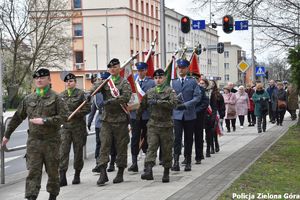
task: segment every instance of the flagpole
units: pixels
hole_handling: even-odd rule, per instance
[[[146,63],[149,59],[155,46],[155,44],[157,39],[156,36],[153,42],[151,42],[151,47],[147,54],[147,55],[144,62]]]

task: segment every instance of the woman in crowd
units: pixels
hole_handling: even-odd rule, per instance
[[[236,121],[236,96],[235,94],[231,92],[230,88],[226,87],[224,89],[224,94],[223,94],[225,106],[226,108],[225,116],[225,120],[227,131],[228,132],[230,132],[231,131],[230,126],[230,121],[234,132],[236,129],[236,125],[235,127]]]
[[[211,113],[218,112],[216,113],[219,117],[220,121],[224,119],[225,113],[225,106],[224,99],[217,86],[216,82],[213,80],[211,81],[210,82],[211,88],[210,105],[212,109],[213,112]],[[219,152],[220,150],[218,141],[218,137],[216,129],[217,125],[218,126],[217,122],[214,122],[214,128],[213,135],[212,140],[213,138],[212,147],[212,151]]]
[[[288,87],[287,91],[287,95],[288,101],[287,106],[288,110],[291,115],[292,120],[296,120],[297,116],[296,114],[296,110],[299,109],[298,100],[299,90],[297,90],[297,88],[292,84],[291,83]]]
[[[249,105],[249,100],[248,95],[245,91],[244,86],[239,86],[238,91],[236,94],[236,107],[237,113],[240,123],[240,127],[242,130],[244,125],[244,121],[245,115],[249,114],[248,113]]]
[[[247,84],[245,92],[248,94],[249,102],[249,107],[247,117],[248,115],[248,126],[255,126],[256,122],[256,118],[254,114],[254,103],[252,97],[255,92],[255,91],[251,86],[251,84]]]
[[[256,87],[256,91],[253,95],[252,97],[255,104],[255,108],[254,113],[257,118],[257,125],[258,133],[265,132],[266,130],[266,116],[268,112],[269,103],[269,95],[264,89],[262,84],[260,83],[258,83]]]
[[[278,82],[277,85],[278,90],[272,94],[272,101],[274,101],[275,102],[273,110],[276,109],[277,115],[277,125],[283,126],[282,125],[282,124],[287,107],[287,94],[284,88],[284,84],[282,82]]]

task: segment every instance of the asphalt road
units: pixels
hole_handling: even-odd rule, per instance
[[[26,171],[26,165],[24,157],[26,150],[24,149],[25,150],[21,150],[10,152],[5,153],[5,176],[15,175],[22,172]],[[12,135],[7,146],[9,150],[10,148],[26,145],[27,137],[28,121],[27,119],[23,121],[23,122],[15,131]],[[92,136],[88,136],[87,143],[87,155],[94,153],[95,147],[95,135],[90,135]],[[73,160],[73,151],[71,148],[70,160]],[[92,131],[90,132],[94,132],[94,125],[93,123],[91,129]]]

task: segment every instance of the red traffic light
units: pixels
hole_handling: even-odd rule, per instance
[[[187,17],[184,17],[180,20],[184,23],[187,23],[188,21]]]
[[[224,22],[228,22],[229,20],[229,18],[228,17],[224,17],[223,20]]]

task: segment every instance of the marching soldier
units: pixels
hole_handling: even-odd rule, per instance
[[[136,111],[132,111],[130,115],[130,123],[132,128],[131,147],[132,160],[132,164],[128,169],[128,171],[138,172],[137,156],[138,156],[140,149],[140,143],[141,139],[143,141],[142,145],[142,149],[145,154],[148,146],[147,141],[147,125],[146,127],[149,118],[149,114],[147,110],[145,110],[142,115],[141,119],[137,119],[136,116]],[[147,77],[146,77],[148,65],[146,63],[142,62],[137,62],[136,65],[138,72],[138,76],[137,83],[143,91],[143,92],[147,92],[149,89],[154,87],[155,86],[155,82],[151,79]]]
[[[36,88],[35,92],[25,97],[19,106],[13,117],[8,125],[5,135],[2,140],[2,146],[6,145],[11,135],[18,126],[28,117],[29,125],[26,158],[27,169],[29,170],[26,180],[25,198],[29,200],[36,200],[41,186],[42,170],[44,164],[48,175],[47,190],[50,193],[49,200],[56,200],[56,196],[58,195],[60,190],[59,181],[59,175],[58,171],[59,167],[59,153],[60,139],[59,132],[60,126],[67,118],[67,109],[62,99],[55,93],[51,90],[50,85],[51,81],[50,77],[50,73],[48,69],[41,68],[33,74],[34,81]]]
[[[148,129],[148,149],[145,160],[145,172],[141,176],[142,179],[149,180],[153,180],[152,166],[154,166],[157,155],[157,150],[160,146],[162,153],[162,161],[164,168],[164,172],[162,182],[169,182],[169,170],[172,165],[172,157],[173,135],[173,127],[172,112],[175,107],[177,103],[177,99],[175,91],[170,87],[164,85],[165,77],[163,69],[157,69],[154,73],[154,78],[156,87],[148,90],[141,103],[141,105],[138,111],[138,116],[141,115],[143,110],[148,109],[150,114],[149,121],[147,125]]]
[[[129,119],[125,106],[129,101],[131,97],[131,88],[129,82],[121,77],[120,76],[120,63],[118,59],[114,58],[109,62],[108,66],[109,72],[111,75],[111,82],[112,80],[116,88],[110,88],[112,84],[107,84],[99,90],[103,95],[104,100],[104,104],[102,118],[102,123],[100,139],[101,143],[99,164],[100,168],[100,176],[97,182],[98,186],[103,186],[108,180],[107,174],[106,172],[107,164],[109,161],[109,154],[111,149],[112,141],[114,140],[117,153],[117,157],[116,162],[118,169],[117,175],[113,181],[113,183],[119,183],[123,182],[123,176],[124,170],[127,166],[127,146],[129,142],[128,117]],[[101,81],[95,85],[95,89],[103,82]],[[119,92],[119,96],[115,94]]]
[[[182,135],[184,130],[184,150],[186,158],[186,165],[184,171],[191,171],[191,158],[193,142],[193,135],[196,116],[195,106],[201,99],[201,94],[200,90],[196,81],[193,77],[187,76],[188,71],[189,61],[182,59],[178,59],[177,63],[179,70],[179,79],[172,81],[172,86],[176,93],[180,102],[177,108],[173,111],[174,127],[175,131],[174,154],[174,164],[172,170],[176,171],[180,171],[179,162],[179,157],[181,153],[182,143]]]
[[[70,148],[71,150],[71,144],[73,144],[74,158],[74,164],[75,174],[73,179],[72,184],[80,184],[80,173],[83,167],[83,148],[86,143],[87,132],[86,127],[86,122],[85,117],[90,111],[91,103],[86,103],[84,107],[74,115],[74,117],[69,121],[63,124],[63,127],[61,131],[61,137],[62,143],[60,147],[60,186],[67,186],[66,171],[68,170],[69,158]],[[70,112],[73,112],[81,103],[85,101],[85,97],[84,92],[76,87],[76,75],[70,73],[65,76],[64,81],[67,89],[59,95],[65,100],[67,105]]]

